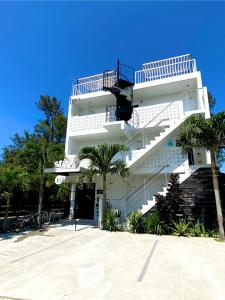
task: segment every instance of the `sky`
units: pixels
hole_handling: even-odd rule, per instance
[[[54,2],[0,2],[0,148],[10,143],[10,139],[16,132],[23,133],[24,129],[31,130],[36,122],[42,117],[35,105],[41,95],[55,96],[61,101],[67,115],[68,103],[73,79],[99,73],[106,69],[114,68],[117,57],[123,62],[139,70],[142,63],[189,53],[197,60],[197,67],[202,73],[203,83],[213,94],[217,101],[215,111],[225,110],[225,2],[133,2],[123,1],[111,2]]]

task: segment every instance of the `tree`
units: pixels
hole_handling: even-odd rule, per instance
[[[46,182],[49,176],[44,173],[44,169],[53,165],[54,161],[64,158],[64,145],[66,133],[66,119],[62,108],[61,107],[61,102],[54,97],[44,96],[40,96],[39,100],[36,104],[38,109],[42,111],[45,117],[37,123],[32,133],[25,131],[21,137],[16,133],[12,139],[12,144],[3,148],[3,157],[2,164],[11,168],[19,166],[28,173],[30,178],[32,190],[38,190],[38,215],[39,213],[38,221],[40,226],[40,219],[43,199]]]
[[[216,104],[216,100],[210,91],[209,93],[208,91],[208,97],[210,112],[212,113],[213,110]]]
[[[35,136],[33,137],[28,144],[27,142],[24,148],[23,153],[21,153],[20,161],[24,159],[23,163],[29,171],[33,169],[32,175],[33,179],[33,184],[37,180],[39,185],[38,198],[38,226],[41,227],[41,215],[44,192],[48,175],[44,173],[46,167],[51,167],[55,160],[62,158],[62,150],[60,145],[53,143],[48,143],[46,139]]]
[[[211,159],[211,167],[213,183],[215,197],[216,203],[217,216],[219,231],[221,239],[225,239],[224,233],[223,218],[221,202],[217,172],[216,153],[221,149],[225,149],[225,112],[222,112],[215,114],[209,119],[205,119],[203,115],[193,115],[188,118],[183,124],[179,133],[177,141],[182,147],[186,152],[192,148],[201,148],[209,150]]]
[[[1,168],[0,175],[0,185],[1,189],[0,196],[1,200],[5,201],[6,203],[5,215],[4,216],[3,231],[6,231],[7,223],[8,216],[12,198],[13,198],[13,194],[15,193],[16,189],[27,190],[28,190],[29,186],[29,179],[26,173],[21,169],[17,167],[12,169],[6,168]]]
[[[65,117],[64,116],[64,112],[62,108],[61,107],[61,102],[54,97],[50,98],[47,94],[47,96],[40,96],[39,100],[36,104],[37,108],[44,114],[44,119],[40,121],[39,122],[35,127],[35,132],[37,136],[44,137],[47,141],[48,142],[63,143],[65,142],[66,130],[67,122]]]
[[[96,148],[87,146],[88,147],[83,147],[80,151],[78,155],[78,164],[84,159],[90,159],[90,164],[89,169],[83,172],[81,176],[83,181],[84,177],[92,178],[93,176],[98,174],[102,176],[103,194],[103,215],[105,215],[107,207],[107,194],[106,190],[107,184],[107,175],[112,173],[112,175],[116,174],[122,177],[128,176],[129,172],[124,161],[120,159],[114,160],[115,155],[126,150],[126,146],[119,144],[114,144],[110,145],[106,144],[102,144]]]

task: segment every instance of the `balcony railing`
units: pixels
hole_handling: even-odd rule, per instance
[[[109,123],[114,122],[116,121],[115,110],[113,110],[113,106],[110,111],[108,110],[107,109],[106,113],[101,113],[89,115],[81,116],[75,116],[70,119],[69,128],[69,133],[72,134],[79,132],[89,131],[102,129],[104,123]],[[136,109],[134,109],[132,116],[128,123],[132,126],[136,128],[140,127],[139,126],[139,118]]]
[[[135,128],[154,127],[158,124],[165,125],[171,121],[180,120],[184,114],[190,112],[204,109],[204,101],[203,96],[199,95],[202,91],[202,88],[197,90],[192,90],[181,93],[181,94],[165,103],[151,105],[142,107],[138,107],[133,110],[132,118],[127,122]],[[69,119],[69,134],[73,135],[79,132],[89,131],[102,129],[104,123],[110,123],[116,121],[116,116],[115,114],[116,110],[116,106],[109,106],[106,108],[106,112],[102,113],[86,115],[82,116],[75,116]]]
[[[195,59],[192,59],[191,54],[186,54],[188,55],[179,56],[162,60],[146,63],[142,65],[142,70],[135,72],[135,84],[137,84],[156,80],[163,79],[170,77],[182,75],[190,73],[197,71],[196,67],[196,63]],[[72,96],[76,96],[86,94],[103,91],[103,73],[95,75],[79,79],[77,81],[72,88]],[[116,80],[116,75],[115,71],[108,72],[108,76],[111,74],[109,78],[110,82]]]
[[[196,71],[196,64],[195,59],[192,59],[190,55],[183,55],[185,56],[181,56],[167,59],[159,61],[147,63],[142,65],[142,70],[138,71],[135,72],[135,82],[136,84],[146,82],[163,79],[167,78],[186,74],[191,73]]]

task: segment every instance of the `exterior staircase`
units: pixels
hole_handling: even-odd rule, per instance
[[[192,167],[194,166],[190,167],[183,173],[180,173],[179,176],[179,183],[181,184],[191,176],[198,168],[199,167]],[[147,203],[142,205],[141,211],[144,215],[145,214],[151,209],[152,209],[156,202],[155,197],[154,195],[151,200],[147,200]],[[169,187],[168,185],[163,187],[162,188],[161,190],[156,193],[165,197],[168,192],[168,189]]]
[[[145,147],[139,150],[130,150],[130,154],[127,158],[127,160],[126,162],[128,167],[133,167],[138,161],[139,163],[141,159],[142,161],[150,152],[153,148],[154,148],[161,142],[171,133],[176,129],[183,123],[186,118],[186,116],[183,117],[183,118],[179,120],[175,120],[175,121],[170,123],[170,125],[161,132],[160,133],[160,134],[151,139],[148,144],[145,145]]]

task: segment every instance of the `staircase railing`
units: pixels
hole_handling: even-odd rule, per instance
[[[142,130],[143,147],[144,147],[145,141],[145,129],[152,123],[154,123],[154,125],[153,128],[156,126],[155,122],[159,119],[160,116],[162,116],[158,123],[159,124],[164,121],[169,120],[163,116],[164,112],[168,110],[176,101],[180,100],[181,97],[186,95],[186,103],[187,101],[187,97],[188,93],[196,91],[197,92],[200,90],[202,90],[202,88],[196,88],[198,89],[193,89],[185,91],[178,95],[170,102],[159,112],[152,118],[142,127],[139,128]],[[129,148],[136,142],[132,140],[134,139],[134,138],[140,135],[140,131],[137,130],[135,133],[126,140],[124,142],[128,149]],[[180,118],[185,115],[183,107],[180,107]],[[197,106],[198,111],[202,105],[198,103]],[[183,102],[182,100],[182,104],[183,106]]]
[[[147,204],[147,200],[149,200],[146,193],[146,189],[149,185],[150,182],[153,186],[157,183],[157,179],[161,176],[162,176],[162,171],[165,170],[164,174],[165,178],[165,184],[167,187],[168,181],[168,176],[169,176],[166,171],[166,168],[171,166],[168,164],[170,159],[175,155],[170,155],[163,163],[162,165],[157,167],[153,172],[144,179],[143,183],[139,184],[135,189],[127,193],[122,197],[119,199],[109,199],[110,201],[115,203],[119,203],[120,209],[123,210],[123,213],[125,217],[127,214],[128,202],[129,202],[136,197],[138,193],[143,192],[143,195],[141,194],[139,198],[143,196],[143,201],[142,204]]]

